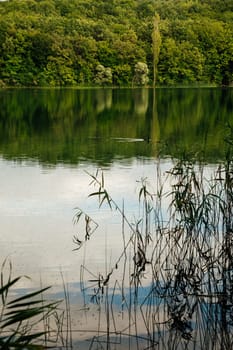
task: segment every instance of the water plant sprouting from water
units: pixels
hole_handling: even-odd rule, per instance
[[[63,343],[62,327],[64,326],[64,322],[60,318],[62,312],[58,307],[61,301],[53,301],[45,300],[44,296],[50,287],[43,288],[15,297],[15,292],[19,281],[29,277],[24,276],[12,277],[12,263],[5,260],[2,265],[0,276],[0,296],[1,300],[0,305],[0,349],[5,350],[16,349],[33,350],[49,348],[57,348],[59,344]]]
[[[106,337],[103,344],[110,344],[114,335],[126,337],[131,345],[134,338],[138,349],[142,340],[148,348],[175,349],[187,348],[192,349],[230,349],[233,345],[233,163],[231,137],[227,142],[226,161],[214,167],[207,167],[200,162],[186,157],[175,161],[173,168],[162,175],[159,160],[157,166],[157,182],[152,191],[144,178],[139,191],[139,218],[133,222],[125,213],[124,205],[119,205],[111,196],[105,186],[105,181],[102,171],[90,176],[96,190],[89,197],[98,197],[100,209],[106,203],[111,210],[119,213],[122,220],[122,235],[123,247],[122,252],[108,271],[87,282],[85,278],[86,266],[81,266],[81,285],[84,293],[92,287],[94,301],[103,305],[106,315]],[[120,322],[116,321],[115,299],[121,297],[121,308],[124,313],[124,321]],[[90,232],[91,217],[87,216],[85,231]],[[79,246],[81,242],[76,236],[76,242]],[[78,224],[82,212],[76,218]],[[95,341],[101,342],[101,338],[96,337]]]

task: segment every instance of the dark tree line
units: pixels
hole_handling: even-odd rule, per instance
[[[133,84],[154,84],[165,85],[201,83],[205,84],[228,85],[233,83],[233,0],[110,0],[9,0],[0,3],[0,86],[62,86],[103,84],[107,85],[126,86]],[[144,64],[144,70],[141,72],[137,69]]]

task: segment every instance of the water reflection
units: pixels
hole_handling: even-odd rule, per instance
[[[227,282],[231,282],[231,271],[226,263],[223,271],[223,253],[222,234],[213,233],[214,240],[210,242],[210,227],[217,227],[225,221],[213,215],[215,223],[209,218],[209,226],[204,220],[210,209],[198,216],[201,224],[188,220],[181,230],[176,229],[181,217],[176,217],[174,230],[161,230],[168,220],[158,202],[156,204],[163,212],[152,219],[160,224],[152,251],[154,266],[142,258],[140,236],[132,246],[132,230],[126,230],[115,210],[110,211],[104,206],[99,218],[98,201],[87,201],[90,179],[85,172],[95,173],[100,165],[105,171],[105,183],[116,203],[121,207],[124,197],[124,211],[137,233],[143,223],[138,218],[148,209],[138,207],[138,179],[146,177],[154,184],[163,184],[165,207],[168,207],[169,184],[160,182],[155,170],[158,154],[160,154],[160,176],[164,179],[172,164],[171,158],[182,158],[185,152],[201,155],[205,162],[215,164],[209,169],[224,158],[226,125],[233,122],[232,90],[212,89],[151,89],[43,90],[6,90],[0,92],[1,109],[0,114],[0,183],[1,257],[9,256],[12,260],[16,274],[27,274],[32,277],[32,284],[36,284],[41,273],[44,285],[51,284],[57,288],[57,296],[61,296],[61,269],[70,289],[70,300],[74,311],[73,328],[83,332],[82,339],[90,339],[88,347],[114,342],[112,336],[124,335],[125,339],[115,340],[124,348],[141,346],[167,348],[184,348],[193,344],[193,348],[213,348],[215,340],[213,327],[217,325],[216,335],[218,346],[222,345],[219,336],[222,331],[222,339],[229,340],[223,330],[221,317],[231,318],[230,296],[231,286],[226,285],[226,293],[222,293],[222,285],[211,280],[220,271],[227,274]],[[79,251],[74,251],[73,236],[80,238],[80,228],[72,225],[72,219],[77,205],[98,222],[99,228],[88,242]],[[189,196],[187,203],[192,203],[193,197],[198,201],[189,208],[199,214],[201,193],[196,196]],[[190,337],[191,330],[198,322],[196,344]],[[212,288],[211,303],[205,302],[208,284]],[[198,282],[199,292],[196,305],[191,288],[196,287]],[[140,286],[137,277],[140,267],[145,275]],[[195,309],[195,318],[189,325],[188,313]],[[197,237],[204,225],[209,235]],[[106,283],[109,273],[114,274],[113,284]],[[170,282],[166,292],[161,280]],[[224,302],[216,305],[220,292]],[[91,336],[91,325],[95,333],[95,341]],[[30,287],[27,280],[20,287]],[[217,206],[214,200],[208,208]],[[24,293],[26,289],[19,289],[18,293]],[[135,334],[142,337],[132,340]],[[130,283],[134,277],[134,288]],[[179,188],[183,188],[183,178]],[[214,323],[207,323],[210,318]],[[206,271],[211,271],[208,277]]]
[[[1,110],[0,115],[0,152],[4,158],[15,159],[23,158],[36,160],[44,164],[56,164],[60,163],[77,164],[81,161],[89,161],[101,165],[109,165],[116,159],[122,158],[145,157],[149,158],[157,155],[178,157],[185,151],[189,150],[196,154],[204,153],[204,157],[210,161],[215,161],[221,159],[224,153],[224,145],[223,141],[227,123],[233,122],[232,89],[132,89],[116,89],[76,90],[72,89],[62,90],[45,90],[8,90],[0,91]],[[114,142],[118,138],[125,138],[125,143]],[[136,140],[145,140],[139,145]],[[128,143],[129,138],[135,141]]]

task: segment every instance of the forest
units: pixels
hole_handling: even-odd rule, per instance
[[[78,86],[152,86],[195,85],[228,86],[233,84],[233,0],[80,0],[9,0],[0,2],[0,87],[17,86],[35,87]]]

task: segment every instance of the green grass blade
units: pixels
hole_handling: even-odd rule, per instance
[[[20,301],[24,300],[29,299],[37,295],[41,294],[45,291],[51,288],[49,285],[48,287],[46,287],[37,291],[33,292],[18,298],[13,300],[8,303],[8,305],[14,304],[19,302]]]

